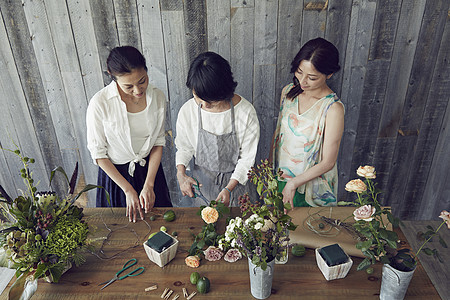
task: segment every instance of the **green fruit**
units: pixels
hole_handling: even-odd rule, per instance
[[[196,285],[198,281],[200,278],[200,274],[197,272],[193,272],[192,274],[191,272],[190,278],[190,282],[195,285]]]
[[[374,269],[371,267],[370,267],[366,269],[366,273],[369,274],[369,275],[374,273]]]
[[[200,278],[199,278],[196,285],[197,289],[198,292],[204,294],[208,293],[210,289],[210,282],[208,278],[206,277],[202,277]]]
[[[160,231],[167,232],[167,228],[165,226],[161,226],[160,229]]]
[[[150,234],[148,239],[152,238],[157,232],[152,233]]]
[[[172,231],[172,236],[177,236],[178,234],[175,230],[173,233]]]
[[[306,251],[305,247],[301,245],[297,245],[293,246],[291,251],[294,256],[296,256],[300,257],[305,255]]]
[[[175,212],[173,210],[169,210],[164,213],[163,217],[165,221],[170,222],[174,221],[176,217]]]
[[[153,221],[157,218],[153,215],[152,216],[151,215],[149,219],[151,220],[149,221]]]

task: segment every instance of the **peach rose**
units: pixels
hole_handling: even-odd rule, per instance
[[[376,177],[376,176],[375,168],[372,166],[365,165],[367,166],[360,166],[357,170],[357,175],[358,175],[365,178],[370,179],[375,179]]]
[[[202,219],[208,224],[215,223],[218,219],[219,215],[217,210],[215,208],[209,207],[205,207],[201,212]]]
[[[197,256],[187,256],[185,260],[186,265],[190,267],[195,268],[199,267],[200,263],[200,258]]]
[[[439,218],[442,218],[446,223],[449,229],[450,229],[450,213],[445,210],[443,210],[440,214]]]
[[[348,182],[345,187],[345,190],[352,192],[361,193],[367,190],[367,187],[363,181],[359,179],[355,179]]]
[[[354,218],[356,221],[363,220],[369,222],[374,218],[372,217],[376,210],[375,207],[371,207],[371,205],[365,205],[358,208],[353,212]]]

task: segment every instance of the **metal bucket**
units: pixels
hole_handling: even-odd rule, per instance
[[[272,285],[273,277],[274,264],[275,260],[273,260],[267,264],[266,270],[263,270],[252,263],[250,259],[248,259],[249,267],[250,279],[251,293],[254,298],[259,299],[264,299],[268,298],[271,294]]]
[[[388,264],[384,264],[382,268],[382,279],[380,293],[380,300],[403,300],[411,280],[414,273],[414,270],[408,272],[400,271],[394,268]]]

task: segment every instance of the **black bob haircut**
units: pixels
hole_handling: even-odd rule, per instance
[[[144,57],[139,50],[131,46],[123,46],[117,47],[111,50],[106,62],[108,71],[114,80],[117,80],[116,76],[120,76],[124,74],[131,73],[133,69],[143,68],[147,71],[146,61]]]
[[[339,52],[335,46],[330,42],[322,38],[317,38],[307,41],[296,55],[291,64],[291,73],[295,74],[302,60],[310,61],[317,71],[323,74],[328,75],[332,74],[340,70],[339,59]],[[293,99],[303,92],[301,88],[298,79],[294,76],[293,81],[295,86],[288,92],[287,97],[289,99]]]
[[[203,100],[208,102],[217,101],[228,100],[232,99],[237,83],[233,80],[233,76],[230,65],[223,57],[216,53],[212,52],[204,52],[197,56],[191,64],[187,78],[186,86],[194,92],[196,96]]]

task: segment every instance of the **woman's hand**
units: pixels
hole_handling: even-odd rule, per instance
[[[230,192],[226,189],[224,188],[218,195],[215,201],[218,202],[222,202],[227,206],[229,206],[230,202],[230,196],[231,198]]]
[[[136,217],[139,212],[139,215],[142,221],[144,217],[140,204],[139,198],[136,191],[134,189],[127,192],[125,192],[127,208],[126,206],[126,216],[128,216],[130,222],[136,222]]]
[[[192,186],[197,183],[193,178],[186,175],[185,173],[177,172],[177,179],[183,196],[188,196],[192,198],[194,197],[193,188]]]
[[[144,209],[145,213],[147,213],[154,207],[156,196],[154,192],[154,188],[153,186],[149,186],[149,187],[144,186],[139,196],[140,204],[141,209]]]
[[[293,202],[293,201],[297,187],[295,185],[292,180],[291,180],[287,182],[282,192],[283,198],[283,202],[286,203],[290,203],[292,209],[294,207]],[[285,212],[286,214],[286,209]]]

